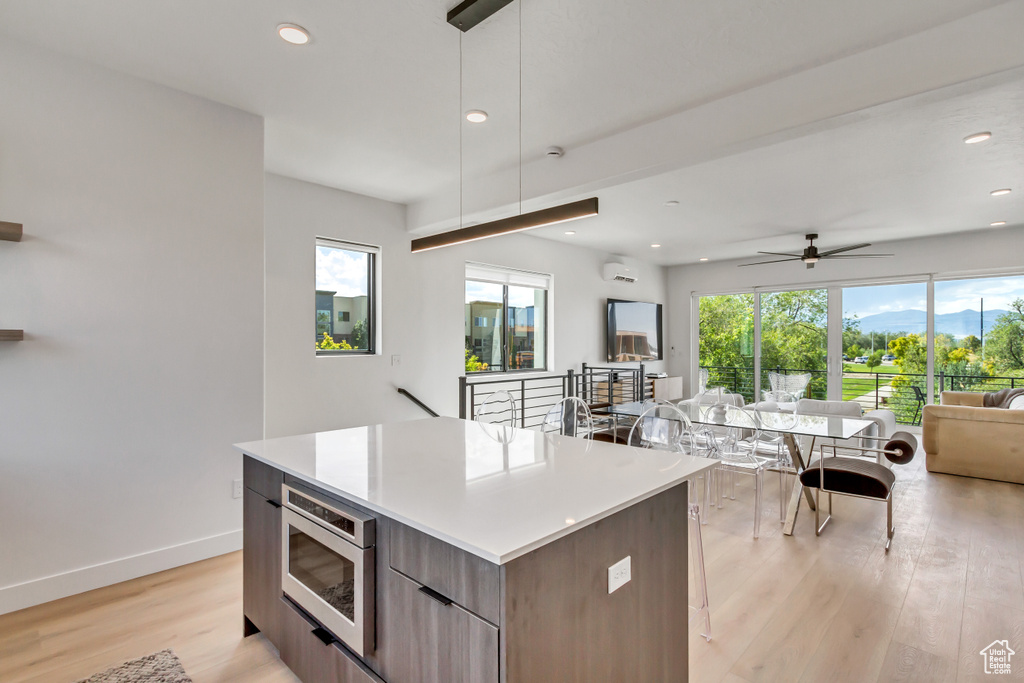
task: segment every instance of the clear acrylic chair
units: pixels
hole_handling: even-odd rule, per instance
[[[550,434],[559,434],[567,436],[576,436],[589,439],[593,439],[594,427],[593,419],[588,406],[581,398],[571,396],[562,399],[547,412],[541,425],[541,431]]]
[[[777,456],[770,455],[760,447],[763,437],[760,426],[760,421],[755,410],[749,410],[731,405],[725,405],[725,437],[719,439],[716,455],[721,461],[719,468],[722,472],[733,476],[737,474],[751,475],[755,478],[754,524],[753,537],[759,537],[763,493],[763,475],[766,468],[779,465]]]
[[[640,415],[630,431],[627,443],[638,447],[670,452],[692,454],[695,449],[693,427],[687,415],[677,407],[667,402],[652,402]],[[701,635],[710,643],[711,637],[710,611],[701,530],[701,508],[695,479],[690,479],[688,483],[689,488],[688,521],[691,559],[693,567],[696,604],[690,606],[690,625],[702,618],[705,625]],[[705,491],[705,505],[710,500]]]
[[[630,430],[627,441],[629,445],[681,453],[692,454],[696,451],[693,426],[686,414],[677,407],[668,402],[652,402],[646,405]]]
[[[769,384],[772,392],[783,392],[791,394],[797,399],[802,398],[805,392],[811,378],[811,373],[787,374],[772,372],[768,373]]]
[[[761,431],[761,438],[757,446],[766,455],[776,458],[779,475],[780,507],[780,522],[784,523],[786,514],[786,502],[788,495],[789,481],[788,474],[795,474],[789,450],[782,432],[772,430],[771,426],[777,429],[788,429],[794,427],[798,419],[795,410],[797,403],[797,398],[783,391],[764,392],[765,400],[755,406],[749,406],[745,408],[753,411]]]
[[[516,407],[514,399],[508,391],[501,390],[492,393],[486,397],[474,411],[474,420],[480,422],[516,426]]]

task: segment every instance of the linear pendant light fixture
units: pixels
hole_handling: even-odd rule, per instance
[[[585,199],[484,223],[412,240],[411,247],[412,252],[425,251],[566,222],[598,214],[598,197]],[[514,0],[465,0],[447,13],[447,22],[465,33],[479,24]],[[520,120],[522,108],[521,76],[522,62],[522,22],[520,10]],[[522,133],[520,125],[520,213],[522,210]],[[460,66],[460,112],[462,108],[461,93],[462,87]],[[462,58],[461,39],[460,35],[460,62]],[[460,225],[462,217],[461,202],[460,198]],[[462,174],[460,160],[460,184]]]
[[[447,22],[464,32],[468,31],[507,5],[511,4],[512,0],[465,0],[447,13]]]
[[[479,240],[497,236],[580,219],[598,214],[598,197],[592,197],[586,199],[476,225],[412,240],[412,251],[417,252]]]

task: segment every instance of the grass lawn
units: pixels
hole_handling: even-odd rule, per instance
[[[898,368],[893,365],[882,365],[876,366],[869,371],[867,365],[843,362],[843,368],[844,372],[842,398],[844,400],[852,400],[867,393],[874,392],[876,387],[875,378],[875,373],[898,373]],[[891,382],[891,377],[883,375],[879,378],[878,387],[888,386]]]

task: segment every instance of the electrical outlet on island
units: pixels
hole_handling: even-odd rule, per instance
[[[631,556],[628,556],[614,564],[608,569],[608,593],[610,594],[631,580]]]

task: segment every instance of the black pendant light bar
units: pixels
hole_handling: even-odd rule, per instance
[[[598,197],[593,197],[577,201],[524,214],[509,217],[489,222],[412,240],[412,253],[479,240],[492,237],[574,220],[598,214]]]
[[[447,22],[464,32],[468,31],[507,5],[511,4],[512,0],[465,0],[448,12],[447,17]]]

